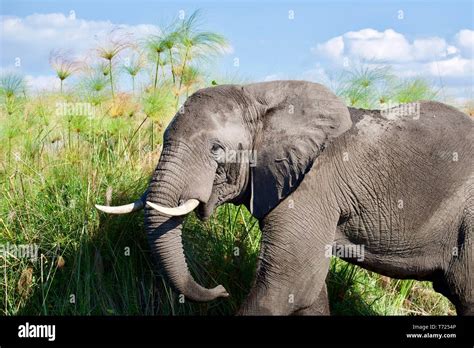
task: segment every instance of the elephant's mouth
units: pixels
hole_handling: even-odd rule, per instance
[[[214,195],[211,195],[211,196],[207,202],[201,202],[197,208],[195,210],[196,215],[201,221],[205,221],[208,220],[213,213],[216,207],[219,203],[218,197]]]
[[[210,197],[207,202],[203,202],[199,205],[195,211],[196,215],[200,220],[204,221],[208,220],[218,206],[227,202],[233,202],[232,200],[235,196],[239,194],[239,187],[235,185],[229,186],[226,182],[217,183],[219,184],[214,183],[214,187]]]

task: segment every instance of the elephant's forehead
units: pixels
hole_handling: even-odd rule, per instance
[[[225,142],[244,141],[246,138],[245,130],[241,123],[235,118],[230,118],[223,115],[212,114],[210,113],[205,115],[196,115],[196,118],[192,115],[177,115],[169,125],[166,132],[165,137],[171,140],[179,140],[188,142],[205,141],[212,139],[218,139]]]
[[[192,114],[186,113],[188,114],[179,115],[175,116],[171,124],[173,129],[177,131],[181,130],[182,131],[191,132],[202,129],[212,129],[217,126],[216,122],[212,118],[206,117],[206,114]]]
[[[221,120],[213,119],[207,122],[189,122],[191,123],[182,122],[182,127],[177,124],[175,125],[176,129],[168,134],[168,135],[176,140],[180,140],[188,142],[194,142],[198,143],[216,139],[220,140],[225,143],[242,142],[247,141],[248,135],[240,124],[236,122],[222,122]]]
[[[170,124],[168,128],[168,132],[170,136],[176,136],[189,137],[200,134],[203,135],[207,132],[215,131],[223,127],[223,122],[218,118],[214,117],[206,113],[202,112],[198,114],[194,113],[177,114]]]
[[[236,125],[242,123],[242,117],[238,114],[244,111],[239,108],[232,107],[227,103],[216,103],[216,105],[209,106],[209,102],[199,105],[193,105],[188,107],[184,106],[184,109],[176,114],[171,124],[172,128],[176,129],[187,129],[191,130],[196,129],[220,129]]]

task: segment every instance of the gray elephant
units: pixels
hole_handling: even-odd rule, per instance
[[[473,162],[473,121],[457,109],[437,102],[427,101],[397,107],[381,112],[349,108],[323,85],[302,81],[276,81],[244,85],[225,85],[200,90],[186,100],[183,112],[178,113],[166,129],[161,157],[145,194],[133,204],[117,207],[96,206],[101,210],[115,215],[145,208],[145,226],[152,252],[174,289],[193,301],[207,301],[229,295],[222,285],[207,289],[196,283],[188,269],[182,246],[181,229],[184,216],[194,210],[201,219],[209,217],[216,207],[224,203],[244,204],[259,221],[262,233],[261,252],[255,283],[238,313],[247,315],[329,314],[329,308],[325,281],[332,253],[372,271],[391,277],[433,281],[435,289],[449,298],[456,307],[458,314],[474,314],[474,267],[472,233],[474,198]],[[355,247],[364,254],[346,253]]]

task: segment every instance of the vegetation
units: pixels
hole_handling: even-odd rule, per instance
[[[128,34],[121,32],[121,30],[117,28],[110,32],[108,38],[101,45],[97,47],[97,52],[99,57],[107,61],[107,68],[102,70],[105,72],[104,75],[108,75],[110,83],[112,98],[115,98],[114,90],[113,71],[114,71],[113,64],[117,56],[131,45],[129,39]]]
[[[60,81],[60,93],[63,94],[63,85],[64,81],[77,71],[79,67],[78,62],[74,61],[70,56],[70,52],[67,52],[59,50],[53,50],[50,54],[50,64],[52,68],[55,72]]]
[[[19,108],[26,94],[25,92],[26,84],[23,76],[19,74],[12,72],[6,72],[0,76],[0,94],[2,105],[9,116],[12,116],[15,112],[19,111]]]
[[[347,105],[355,107],[371,109],[380,109],[393,106],[397,104],[406,103],[419,100],[435,100],[439,92],[433,88],[428,81],[422,78],[402,79],[397,78],[392,72],[390,66],[379,66],[373,67],[365,65],[357,65],[351,69],[344,71],[332,84],[336,93],[346,101]]]
[[[198,282],[207,285],[223,284],[231,294],[230,298],[205,304],[181,303],[159,275],[155,276],[143,230],[143,213],[108,217],[93,208],[95,202],[125,203],[141,195],[158,160],[163,129],[176,111],[179,101],[197,88],[223,83],[220,78],[204,76],[197,63],[203,58],[218,54],[228,43],[218,34],[199,31],[197,12],[184,21],[176,21],[160,35],[147,37],[138,48],[133,46],[128,36],[117,31],[96,49],[97,59],[77,69],[65,55],[53,55],[52,65],[62,85],[59,93],[26,94],[24,77],[7,72],[0,79],[1,106],[0,125],[0,245],[35,244],[39,246],[38,261],[12,255],[0,256],[0,312],[5,315],[28,314],[39,315],[139,314],[144,315],[233,314],[246,296],[254,277],[261,236],[256,220],[242,207],[227,205],[220,207],[208,222],[201,222],[193,216],[187,218],[184,229],[184,244],[191,270]],[[392,280],[333,258],[328,282],[332,309],[335,314],[367,315],[372,314],[454,314],[453,306],[427,283]],[[338,93],[354,106],[374,107],[390,100],[405,102],[435,96],[429,84],[420,79],[399,82],[391,75],[388,68],[355,70],[343,76]],[[118,79],[124,72],[132,79],[133,93],[119,90]],[[63,91],[62,82],[74,74],[77,79],[73,93]],[[144,83],[135,85],[139,76]]]
[[[131,77],[132,81],[132,90],[134,94],[135,92],[135,80],[138,73],[142,71],[146,65],[146,61],[143,52],[139,51],[138,52],[134,52],[131,57],[128,57],[126,61],[123,65],[123,70]],[[156,85],[155,88],[156,90]]]

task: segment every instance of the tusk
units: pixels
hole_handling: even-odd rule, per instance
[[[144,208],[144,203],[142,199],[140,199],[132,203],[126,205],[116,206],[107,206],[97,205],[96,203],[95,207],[99,210],[109,214],[125,214],[133,212],[140,210]]]
[[[195,209],[199,204],[199,201],[196,199],[189,199],[183,204],[177,207],[172,208],[168,207],[163,207],[153,203],[146,201],[146,204],[150,206],[152,208],[164,214],[172,216],[180,216],[185,215],[189,213]]]

